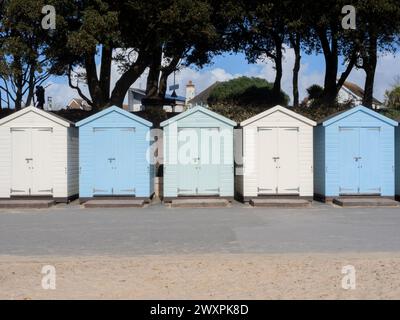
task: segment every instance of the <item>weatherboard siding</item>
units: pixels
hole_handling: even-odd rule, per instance
[[[219,128],[221,134],[221,163],[218,168],[219,184],[219,196],[224,197],[234,197],[234,174],[233,151],[233,126],[226,123],[200,110],[197,111],[175,121],[169,123],[163,127],[164,131],[164,181],[164,197],[178,197],[178,187],[179,170],[182,168],[183,164],[178,163],[178,132],[179,128]]]
[[[325,193],[325,136],[325,132],[324,127],[320,126],[314,127],[314,151],[313,149],[314,155],[314,193],[317,194],[324,195]]]
[[[68,138],[67,142],[68,150],[67,148],[68,170],[68,195],[73,196],[79,194],[79,134],[77,128],[73,127],[68,129]]]
[[[12,139],[11,128],[52,128],[51,139],[51,166],[46,170],[46,174],[51,176],[52,186],[53,190],[52,197],[60,199],[65,199],[70,195],[69,190],[69,175],[71,171],[77,170],[78,163],[76,162],[71,164],[70,170],[67,170],[68,166],[68,152],[69,150],[67,145],[69,128],[58,123],[53,120],[53,116],[43,111],[38,111],[39,113],[33,111],[29,111],[23,114],[24,108],[20,115],[1,125],[0,130],[1,135],[0,140],[0,198],[8,198],[11,196],[10,191],[12,183],[12,168],[13,164],[12,153]],[[72,186],[73,182],[71,179],[71,187],[77,191],[78,185]],[[27,145],[31,142],[26,141]]]
[[[313,126],[300,120],[294,115],[289,115],[283,111],[287,111],[282,107],[280,107],[273,112],[251,122],[243,126],[243,162],[244,164],[243,191],[241,195],[247,198],[258,196],[259,178],[259,168],[264,165],[258,162],[258,151],[262,148],[268,148],[268,145],[257,145],[258,139],[258,129],[263,127],[274,128],[297,127],[299,131],[298,134],[298,158],[299,196],[307,197],[311,197],[313,193]],[[280,145],[279,148],[290,148],[290,145]]]
[[[147,155],[150,144],[150,128],[147,126],[123,114],[113,111],[109,112],[84,124],[79,127],[79,152],[80,174],[80,198],[90,198],[94,196],[94,190],[95,177],[94,162],[97,161],[96,156],[96,152],[94,144],[94,128],[135,128],[134,141],[132,145],[126,145],[125,151],[132,160],[132,165],[134,165],[135,175],[135,181],[132,182],[135,187],[135,196],[147,198],[150,197],[154,189],[154,171],[151,167],[151,163],[147,160]],[[118,140],[118,132],[108,132],[116,136],[112,137]]]
[[[339,132],[340,127],[345,127],[364,128],[373,127],[380,128],[379,137],[379,147],[374,152],[379,155],[379,172],[380,178],[379,183],[381,190],[381,196],[394,196],[395,178],[395,169],[394,164],[395,157],[394,140],[395,130],[394,126],[374,116],[372,111],[367,111],[372,113],[363,112],[362,106],[359,110],[326,126],[319,125],[316,131],[318,142],[318,151],[315,155],[318,163],[315,174],[319,177],[323,177],[316,184],[315,193],[324,195],[329,198],[340,195],[340,170],[341,166],[339,154],[340,139]],[[323,167],[322,162],[325,164]]]

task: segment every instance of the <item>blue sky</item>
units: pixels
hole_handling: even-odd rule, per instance
[[[196,87],[196,93],[200,92],[216,81],[225,81],[242,75],[260,77],[273,82],[275,72],[271,60],[260,61],[255,64],[249,64],[246,60],[244,54],[229,54],[227,53],[214,58],[211,64],[199,70],[198,68],[186,68],[177,72],[176,80],[180,87],[178,91],[178,95],[185,95],[185,86],[189,80],[192,80]],[[396,77],[400,77],[400,54],[386,54],[379,57],[375,83],[375,97],[380,100],[384,99],[385,90],[389,89],[395,82]],[[306,94],[306,88],[315,83],[323,85],[325,63],[322,55],[307,55],[303,53],[302,57],[300,75],[300,98],[303,99]],[[65,106],[72,97],[78,97],[77,93],[72,89],[70,89],[65,78],[58,77],[48,80],[52,84],[47,91],[47,96],[52,96],[57,107]],[[292,49],[286,49],[284,55],[282,87],[291,98],[292,95],[292,71],[294,60],[294,55]],[[348,80],[354,82],[362,87],[364,86],[365,75],[362,70],[353,70]],[[144,88],[145,86],[146,73],[134,84],[135,87]],[[115,82],[119,76],[116,66],[113,66],[113,81]],[[169,84],[173,83],[173,77],[170,77]]]

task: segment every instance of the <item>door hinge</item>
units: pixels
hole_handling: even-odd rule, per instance
[[[300,187],[296,187],[298,188],[290,188],[284,190],[291,191],[295,191],[300,192]]]
[[[10,193],[16,193],[21,192],[25,192],[25,190],[16,190],[11,188],[10,191]]]
[[[53,187],[52,189],[44,190],[38,190],[38,192],[46,192],[53,193]]]

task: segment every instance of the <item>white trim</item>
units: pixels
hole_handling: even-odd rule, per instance
[[[30,112],[36,113],[38,115],[48,119],[56,123],[65,127],[70,127],[72,123],[50,113],[40,109],[33,106],[29,106],[22,109],[2,119],[0,119],[0,125],[4,125],[4,124],[13,120]]]
[[[277,111],[281,112],[285,114],[301,121],[312,126],[316,126],[317,124],[316,122],[301,115],[297,113],[279,105],[276,106],[256,115],[240,123],[241,126],[246,126]]]

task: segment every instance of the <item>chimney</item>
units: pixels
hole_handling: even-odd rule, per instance
[[[190,80],[186,86],[186,90],[185,105],[187,106],[189,101],[195,97],[195,86],[191,80]]]

